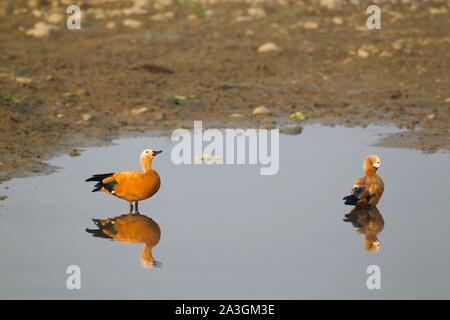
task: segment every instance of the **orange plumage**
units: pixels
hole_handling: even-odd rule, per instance
[[[115,173],[99,174],[95,175],[85,181],[96,181],[98,182],[92,192],[101,191],[125,200],[129,202],[130,206],[130,212],[133,212],[133,202],[135,202],[135,212],[138,213],[138,202],[149,198],[155,194],[159,189],[161,184],[159,175],[151,166],[153,157],[162,152],[147,149],[142,152],[140,156],[140,163],[143,171],[124,171]]]
[[[364,207],[356,207],[349,213],[345,215],[344,222],[351,222],[355,231],[360,234],[364,234],[363,245],[364,249],[369,252],[378,252],[381,246],[381,243],[378,238],[378,234],[380,234],[384,227],[384,220],[382,215],[378,209],[374,206],[366,206]]]
[[[141,264],[147,268],[151,268],[156,264],[152,254],[152,250],[159,242],[161,235],[161,231],[159,225],[152,219],[144,215],[136,214],[127,214],[105,219],[93,219],[94,222],[99,229],[86,229],[86,231],[97,237],[108,238],[124,243],[144,243],[140,255]]]
[[[381,164],[379,157],[375,155],[370,155],[365,158],[363,163],[364,177],[357,179],[352,186],[352,190],[350,195],[343,198],[345,200],[345,204],[349,205],[362,206],[375,206],[379,201],[384,191],[384,184],[382,178],[376,173]]]

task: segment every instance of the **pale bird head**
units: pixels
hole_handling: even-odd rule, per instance
[[[376,240],[364,238],[363,245],[366,251],[373,253],[377,252],[380,250],[381,246],[381,244],[379,240],[377,238]]]
[[[150,165],[152,161],[155,156],[162,152],[163,151],[157,151],[150,149],[147,149],[143,150],[140,156],[140,161],[142,165]]]
[[[376,155],[370,155],[366,157],[364,161],[364,167],[365,169],[372,168],[376,171],[380,167],[381,163],[381,162],[380,158]]]

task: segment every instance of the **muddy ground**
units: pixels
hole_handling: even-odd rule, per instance
[[[379,1],[382,14],[381,30],[369,30],[366,26],[368,1],[349,0],[271,1],[113,1],[69,1],[80,4],[82,13],[81,30],[68,30],[65,26],[67,1],[7,1],[0,2],[0,182],[14,177],[49,171],[48,167],[41,162],[57,154],[72,152],[77,155],[73,148],[106,142],[117,136],[152,131],[167,132],[176,128],[192,126],[192,120],[203,120],[205,126],[228,127],[272,127],[300,126],[312,121],[332,125],[365,126],[369,124],[393,124],[408,131],[387,138],[381,142],[389,146],[417,148],[427,152],[450,149],[450,88],[449,84],[450,54],[449,18],[447,1]],[[251,113],[258,106],[269,108],[270,114],[256,116]],[[305,115],[307,120],[297,121],[290,119],[290,114],[298,111]],[[268,52],[259,52],[260,47],[268,42],[273,44]]]

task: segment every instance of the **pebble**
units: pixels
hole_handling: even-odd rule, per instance
[[[358,57],[363,58],[368,58],[369,56],[369,52],[361,48],[359,49],[358,49],[357,53]]]
[[[15,78],[16,82],[17,82],[21,84],[28,84],[32,82],[32,79],[27,77],[17,77]]]
[[[280,49],[273,43],[266,43],[262,45],[258,48],[258,51],[259,53],[274,52],[280,51]]]
[[[116,23],[114,22],[109,22],[106,24],[106,28],[109,29],[114,29],[116,27]]]
[[[69,156],[72,157],[76,157],[81,155],[81,152],[80,151],[76,149],[72,149],[69,153]]]
[[[192,21],[197,20],[197,16],[195,14],[191,14],[187,16],[187,20]]]
[[[169,20],[174,18],[174,13],[169,11],[170,12],[167,12],[155,14],[149,17],[150,20],[155,21],[164,21]]]
[[[129,19],[125,19],[123,22],[123,26],[128,27],[134,29],[138,28],[142,26],[142,22],[138,20]]]
[[[0,196],[0,201],[3,201],[7,199],[9,197],[5,196]]]
[[[332,18],[332,22],[336,25],[342,25],[343,23],[343,19],[340,17],[337,16]]]
[[[263,106],[259,106],[255,108],[252,113],[254,115],[269,115],[271,113],[269,109]]]
[[[319,23],[315,21],[307,21],[303,23],[303,28],[309,30],[314,30],[318,28],[319,27]]]
[[[60,22],[63,18],[63,15],[57,12],[53,12],[48,16],[47,20],[49,23],[56,24]]]
[[[430,15],[436,15],[443,14],[447,14],[448,12],[447,8],[445,7],[435,8],[431,7],[427,10],[429,10]]]
[[[260,19],[260,18],[264,18],[267,17],[267,13],[266,12],[263,8],[256,7],[252,7],[247,10],[247,14],[252,17]]]
[[[162,112],[158,111],[153,114],[153,119],[157,121],[160,121],[165,119],[165,114]]]
[[[403,45],[402,46],[403,40],[404,39],[399,39],[395,41],[391,44],[391,45],[394,50],[398,51],[402,49]]]
[[[37,22],[32,29],[30,29],[26,31],[26,35],[31,36],[38,38],[42,38],[47,37],[50,35],[51,31],[55,29],[56,28],[52,26],[43,22]]]
[[[303,129],[303,127],[299,126],[293,126],[289,127],[284,127],[279,129],[280,133],[290,135],[298,135],[302,133]]]
[[[239,113],[233,113],[229,115],[229,117],[234,118],[238,118],[243,117],[243,115]]]
[[[142,107],[140,108],[136,108],[131,110],[131,114],[134,116],[135,116],[139,115],[148,111],[148,108],[146,107]]]
[[[92,115],[88,113],[83,113],[81,116],[82,120],[86,122],[90,120],[92,117]]]

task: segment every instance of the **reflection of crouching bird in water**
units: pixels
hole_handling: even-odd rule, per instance
[[[355,231],[360,234],[364,234],[363,247],[369,252],[378,252],[381,246],[381,244],[377,237],[378,234],[383,230],[384,226],[384,222],[383,217],[380,212],[376,207],[355,207],[351,212],[345,215],[344,222],[351,222]]]
[[[157,245],[160,239],[161,233],[159,225],[152,219],[144,215],[138,214],[136,215],[126,214],[112,218],[102,219],[93,219],[94,223],[99,229],[86,229],[87,232],[92,234],[95,237],[113,239],[123,243],[143,243],[144,245],[140,254],[140,260],[143,267],[148,268],[161,265],[153,259],[152,252],[153,247]]]

